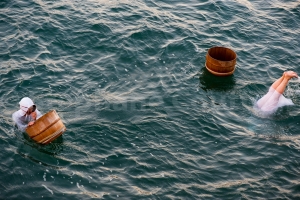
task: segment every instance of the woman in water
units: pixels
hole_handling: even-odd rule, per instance
[[[14,112],[12,116],[13,120],[19,129],[20,130],[23,132],[25,131],[28,126],[31,126],[36,122],[34,121],[43,115],[36,109],[36,106],[30,98],[26,97],[25,97],[19,102],[20,108],[18,111]]]
[[[282,95],[288,83],[291,78],[298,78],[298,74],[292,71],[288,71],[283,73],[282,77],[281,77],[274,82],[270,88],[267,94],[257,101],[256,106],[262,111],[267,113],[271,113],[275,112],[278,108],[287,105],[293,105],[293,102],[289,99],[286,98]]]

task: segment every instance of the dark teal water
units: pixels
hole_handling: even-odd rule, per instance
[[[0,155],[0,199],[206,199],[300,199],[299,173],[300,125],[300,82],[291,82],[284,95],[292,99],[295,105],[281,108],[272,116],[262,117],[253,111],[254,102],[268,91],[268,86],[286,70],[293,70],[300,73],[300,1],[263,1],[231,0],[226,1],[202,0],[181,1],[129,0],[110,1],[106,0],[65,1],[25,0],[1,0],[0,5],[0,78],[0,105],[2,113],[0,121],[0,144],[2,151]],[[46,146],[36,144],[24,134],[17,131],[13,125],[11,114],[18,109],[18,103],[23,96],[31,97],[43,113],[55,108],[68,129],[63,136]],[[234,49],[238,56],[237,69],[232,77],[214,77],[204,67],[206,51],[213,46],[224,46]]]

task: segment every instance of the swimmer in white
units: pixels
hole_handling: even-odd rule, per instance
[[[26,130],[27,126],[31,126],[36,122],[34,121],[42,116],[42,115],[36,108],[36,106],[30,98],[26,97],[25,97],[18,103],[20,104],[20,108],[18,111],[14,112],[12,116],[13,120],[19,129],[20,130],[23,132]]]
[[[267,113],[271,113],[275,112],[278,108],[287,105],[294,105],[292,101],[292,100],[286,98],[282,95],[288,83],[291,78],[296,78],[298,77],[297,73],[296,73],[292,71],[288,71],[283,73],[282,77],[281,77],[275,81],[269,89],[268,93],[262,97],[262,98],[257,101],[256,106],[262,111]]]

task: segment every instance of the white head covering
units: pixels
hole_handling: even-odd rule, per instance
[[[19,103],[20,104],[20,108],[24,113],[25,114],[30,107],[34,105],[33,101],[29,98],[28,97],[24,97]]]

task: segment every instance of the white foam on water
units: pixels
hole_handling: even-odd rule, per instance
[[[48,187],[43,184],[42,185],[44,188],[45,186],[45,190],[46,188],[53,196],[53,191],[48,188]]]
[[[290,82],[300,82],[300,77],[296,78],[293,78],[288,81]]]
[[[43,178],[45,182],[46,180],[46,173],[44,173]]]

